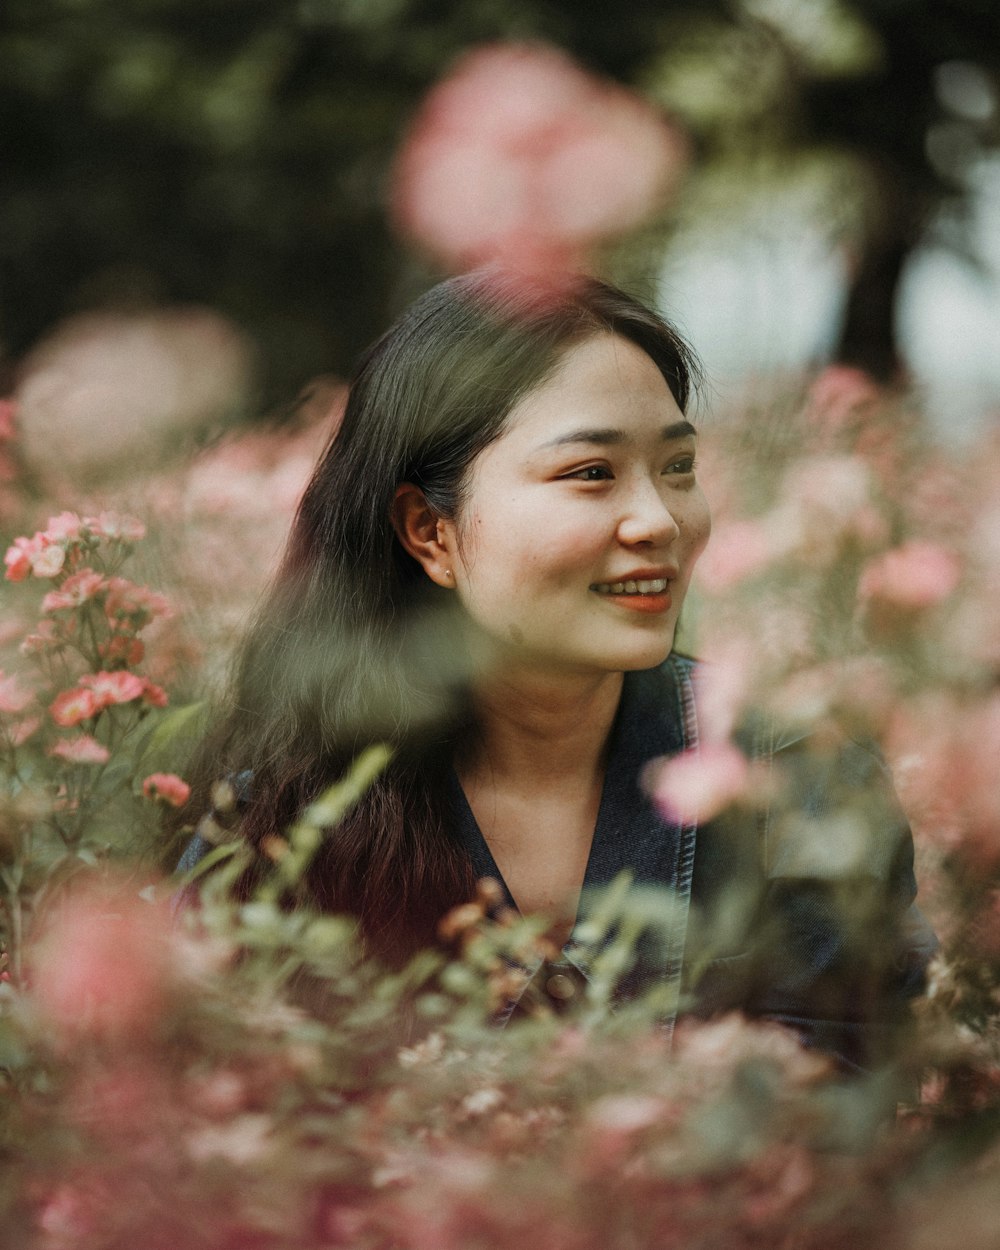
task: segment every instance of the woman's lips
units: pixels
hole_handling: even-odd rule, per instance
[[[602,596],[631,611],[650,614],[662,613],[669,610],[672,602],[669,590],[660,593],[632,594],[611,594]]]
[[[668,611],[672,603],[669,578],[641,580],[638,584],[633,580],[627,583],[597,584],[590,588],[601,597],[631,611],[648,614],[656,614]]]

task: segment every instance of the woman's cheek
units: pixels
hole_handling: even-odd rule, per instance
[[[698,559],[704,550],[710,537],[712,526],[711,512],[706,499],[698,488],[698,505],[691,519],[688,539],[690,554],[689,558],[692,564]]]

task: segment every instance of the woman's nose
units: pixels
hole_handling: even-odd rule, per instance
[[[680,528],[672,512],[657,488],[649,483],[641,489],[637,488],[630,496],[627,509],[620,520],[618,528],[618,538],[625,545],[651,544],[666,547],[680,535]]]

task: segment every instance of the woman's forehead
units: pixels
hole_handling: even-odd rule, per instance
[[[579,441],[578,434],[589,433],[585,441],[613,444],[639,432],[656,438],[669,430],[671,438],[693,433],[656,362],[646,352],[626,338],[606,332],[590,336],[566,349],[552,373],[513,406],[507,424],[507,433],[518,438],[555,444]]]

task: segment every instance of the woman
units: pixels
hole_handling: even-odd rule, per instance
[[[919,982],[920,944],[901,936],[914,888],[908,830],[888,801],[866,876],[869,905],[847,930],[830,883],[782,877],[762,854],[757,821],[747,828],[670,823],[651,805],[641,782],[647,763],[698,744],[690,661],[673,653],[677,619],[711,523],[695,471],[696,432],[685,416],[693,370],[691,355],[675,332],[637,301],[590,278],[543,298],[496,272],[453,279],[426,293],[364,357],[351,385],[346,413],[303,497],[280,573],[241,650],[228,713],[209,751],[213,772],[253,776],[241,803],[241,832],[255,848],[265,846],[372,741],[392,742],[392,765],[322,845],[309,881],[319,906],[353,913],[370,948],[394,961],[433,941],[442,915],[473,895],[477,877],[494,877],[508,905],[550,917],[560,967],[530,970],[533,990],[563,1001],[583,992],[597,952],[587,941],[588,892],[628,870],[637,884],[670,892],[642,939],[636,965],[618,987],[623,996],[656,981],[671,1021],[680,990],[689,1009],[711,1011],[733,1006],[786,1020],[851,1063],[871,1059],[875,1025],[893,1023]],[[821,790],[820,803],[833,802],[840,777],[881,786],[878,767],[865,753],[848,752]],[[753,733],[747,747],[771,758],[778,745],[771,730]],[[185,855],[185,867],[207,849],[198,838]],[[880,930],[858,944],[857,921]]]

